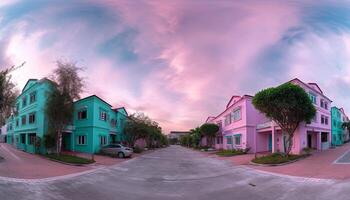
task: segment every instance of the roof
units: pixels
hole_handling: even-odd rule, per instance
[[[187,131],[170,131],[170,134],[188,134],[191,132]]]
[[[213,118],[215,119],[219,117],[229,109],[235,105],[237,103],[244,99],[251,98],[253,98],[253,96],[245,94],[246,95],[241,96],[240,99],[239,99],[234,103],[228,107],[226,107],[226,109],[220,113],[220,114]],[[234,97],[240,97],[238,96],[232,96],[230,100],[229,101],[230,103],[233,98]]]
[[[21,92],[23,93],[25,88],[26,88],[29,83],[34,81],[38,81],[38,79],[29,79],[26,83]]]
[[[113,106],[111,105],[101,98],[96,95],[91,95],[89,96],[88,96],[84,98],[78,100],[73,103],[75,103],[89,98],[96,97],[97,98],[111,107]]]
[[[297,78],[295,78],[291,80],[287,82],[288,84],[288,82],[297,81],[301,83],[305,86],[312,90],[313,90],[318,93],[322,96],[328,100],[332,102],[332,100],[328,98],[328,97],[324,95],[321,89],[320,90],[319,92],[310,86],[316,84],[314,85],[318,88],[320,87],[315,83],[311,83],[311,85],[308,84],[304,82]]]
[[[126,116],[128,116],[128,112],[126,111],[125,107],[118,107],[120,108],[116,108],[112,109],[116,112],[119,112],[119,110],[124,110],[126,114]],[[124,114],[123,112],[122,114]]]
[[[313,85],[317,87],[322,94],[323,94],[323,92],[320,88],[317,83],[308,83],[309,85]]]
[[[233,95],[229,101],[226,106],[226,108],[229,107],[230,104],[234,98],[240,98],[240,96],[234,95]]]

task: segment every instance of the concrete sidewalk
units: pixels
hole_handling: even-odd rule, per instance
[[[95,155],[94,160],[95,158],[96,163],[84,166],[72,166],[63,164],[49,160],[44,158],[39,155],[30,154],[19,150],[15,148],[8,144],[0,143],[0,156],[5,159],[0,163],[0,176],[7,177],[25,179],[37,179],[58,176],[66,175],[74,173],[78,173],[100,167],[114,165],[122,162],[128,159],[109,158],[111,157]]]
[[[208,156],[222,160],[230,161],[234,165],[242,165],[247,166],[251,168],[260,170],[268,172],[277,173],[287,175],[295,176],[312,178],[333,179],[338,179],[342,180],[346,179],[350,179],[350,159],[348,164],[336,164],[335,161],[344,156],[350,149],[350,142],[342,146],[332,149],[321,151],[314,152],[313,155],[297,162],[282,166],[265,166],[253,166],[248,163],[254,158],[254,154],[241,155],[237,156],[229,157],[219,157],[215,155],[206,155]]]

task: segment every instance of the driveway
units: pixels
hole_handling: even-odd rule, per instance
[[[345,181],[302,178],[276,175],[244,167],[234,166],[230,162],[211,158],[200,153],[178,146],[172,146],[139,157],[108,168],[98,169],[82,175],[72,175],[68,177],[55,178],[47,180],[27,181],[0,180],[0,199],[12,200],[23,199],[52,200],[68,199],[85,200],[89,199],[100,200],[133,199],[198,199],[202,200],[239,199],[294,199],[316,199],[320,200],[327,199],[349,199],[350,183]]]

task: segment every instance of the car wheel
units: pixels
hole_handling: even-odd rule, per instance
[[[119,158],[124,158],[125,157],[123,152],[119,152],[118,155]]]

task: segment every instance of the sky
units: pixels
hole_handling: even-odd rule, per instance
[[[143,112],[159,123],[166,134],[171,130],[187,130],[203,123],[209,115],[217,115],[222,111],[232,95],[253,95],[263,88],[276,86],[297,77],[305,82],[317,82],[327,97],[333,100],[332,105],[344,108],[350,114],[350,2],[340,1],[305,0],[301,1],[219,0],[135,0],[131,1],[105,0],[94,1],[86,0],[0,0],[0,69],[13,65],[18,65],[25,61],[26,65],[13,73],[13,80],[21,90],[28,79],[50,76],[57,60],[75,61],[77,65],[85,69],[81,73],[85,80],[83,97],[95,93],[115,107],[124,106],[130,114],[136,112]]]

